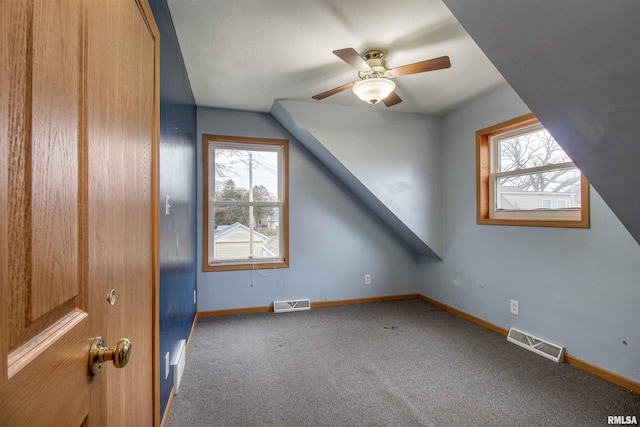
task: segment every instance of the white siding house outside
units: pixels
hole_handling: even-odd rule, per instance
[[[515,187],[502,186],[499,192],[498,209],[515,210],[557,209],[563,209],[580,208],[581,203],[579,189],[569,192],[556,192],[546,191],[538,192],[521,190]]]
[[[248,227],[237,222],[230,225],[221,225],[216,229],[214,237],[214,251],[216,259],[248,259],[251,253],[250,248],[250,231]],[[265,245],[272,239],[256,231],[253,231],[253,256],[268,257],[275,255],[269,251]]]

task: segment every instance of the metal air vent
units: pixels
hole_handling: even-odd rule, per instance
[[[275,301],[273,302],[274,312],[276,313],[296,311],[307,310],[311,308],[309,299],[299,299],[295,300],[289,300]]]

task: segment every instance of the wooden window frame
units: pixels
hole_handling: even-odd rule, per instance
[[[203,206],[203,271],[207,272],[240,270],[289,268],[289,163],[289,141],[282,139],[273,139],[204,134],[202,140],[203,166],[203,192],[202,196]],[[250,144],[265,146],[282,146],[283,150],[282,173],[283,178],[282,187],[282,209],[281,216],[283,224],[280,225],[282,244],[282,260],[275,262],[266,262],[244,263],[232,262],[228,263],[222,262],[213,265],[209,265],[209,244],[210,240],[209,219],[209,183],[210,179],[209,160],[209,152],[210,142],[236,143],[245,145]]]
[[[490,191],[491,160],[491,137],[504,132],[533,125],[540,123],[536,116],[531,113],[476,131],[476,185],[477,223],[491,225],[531,226],[542,227],[585,228],[590,228],[589,183],[583,174],[581,174],[581,206],[579,219],[531,219],[517,218],[517,216],[527,216],[514,212],[513,218],[492,218],[490,206],[493,201],[493,196]],[[552,209],[543,211],[535,211],[541,216],[558,211]]]

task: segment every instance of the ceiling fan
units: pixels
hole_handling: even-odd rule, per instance
[[[333,53],[348,64],[357,69],[360,80],[354,81],[314,96],[312,98],[318,101],[351,88],[358,97],[371,105],[375,105],[381,101],[389,108],[403,101],[395,91],[395,84],[391,79],[400,76],[414,74],[448,68],[451,66],[448,55],[390,69],[381,50],[375,49],[365,52],[362,56],[351,47],[332,51]]]

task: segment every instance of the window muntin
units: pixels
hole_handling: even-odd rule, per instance
[[[203,135],[207,180],[205,192],[205,238],[203,266],[205,271],[258,268],[279,268],[288,266],[287,169],[288,141],[253,138],[245,138],[211,135]]]
[[[568,156],[535,117],[530,114],[477,132],[477,185],[478,189],[477,204],[478,223],[489,224],[553,226],[564,227],[588,227],[588,183]]]

